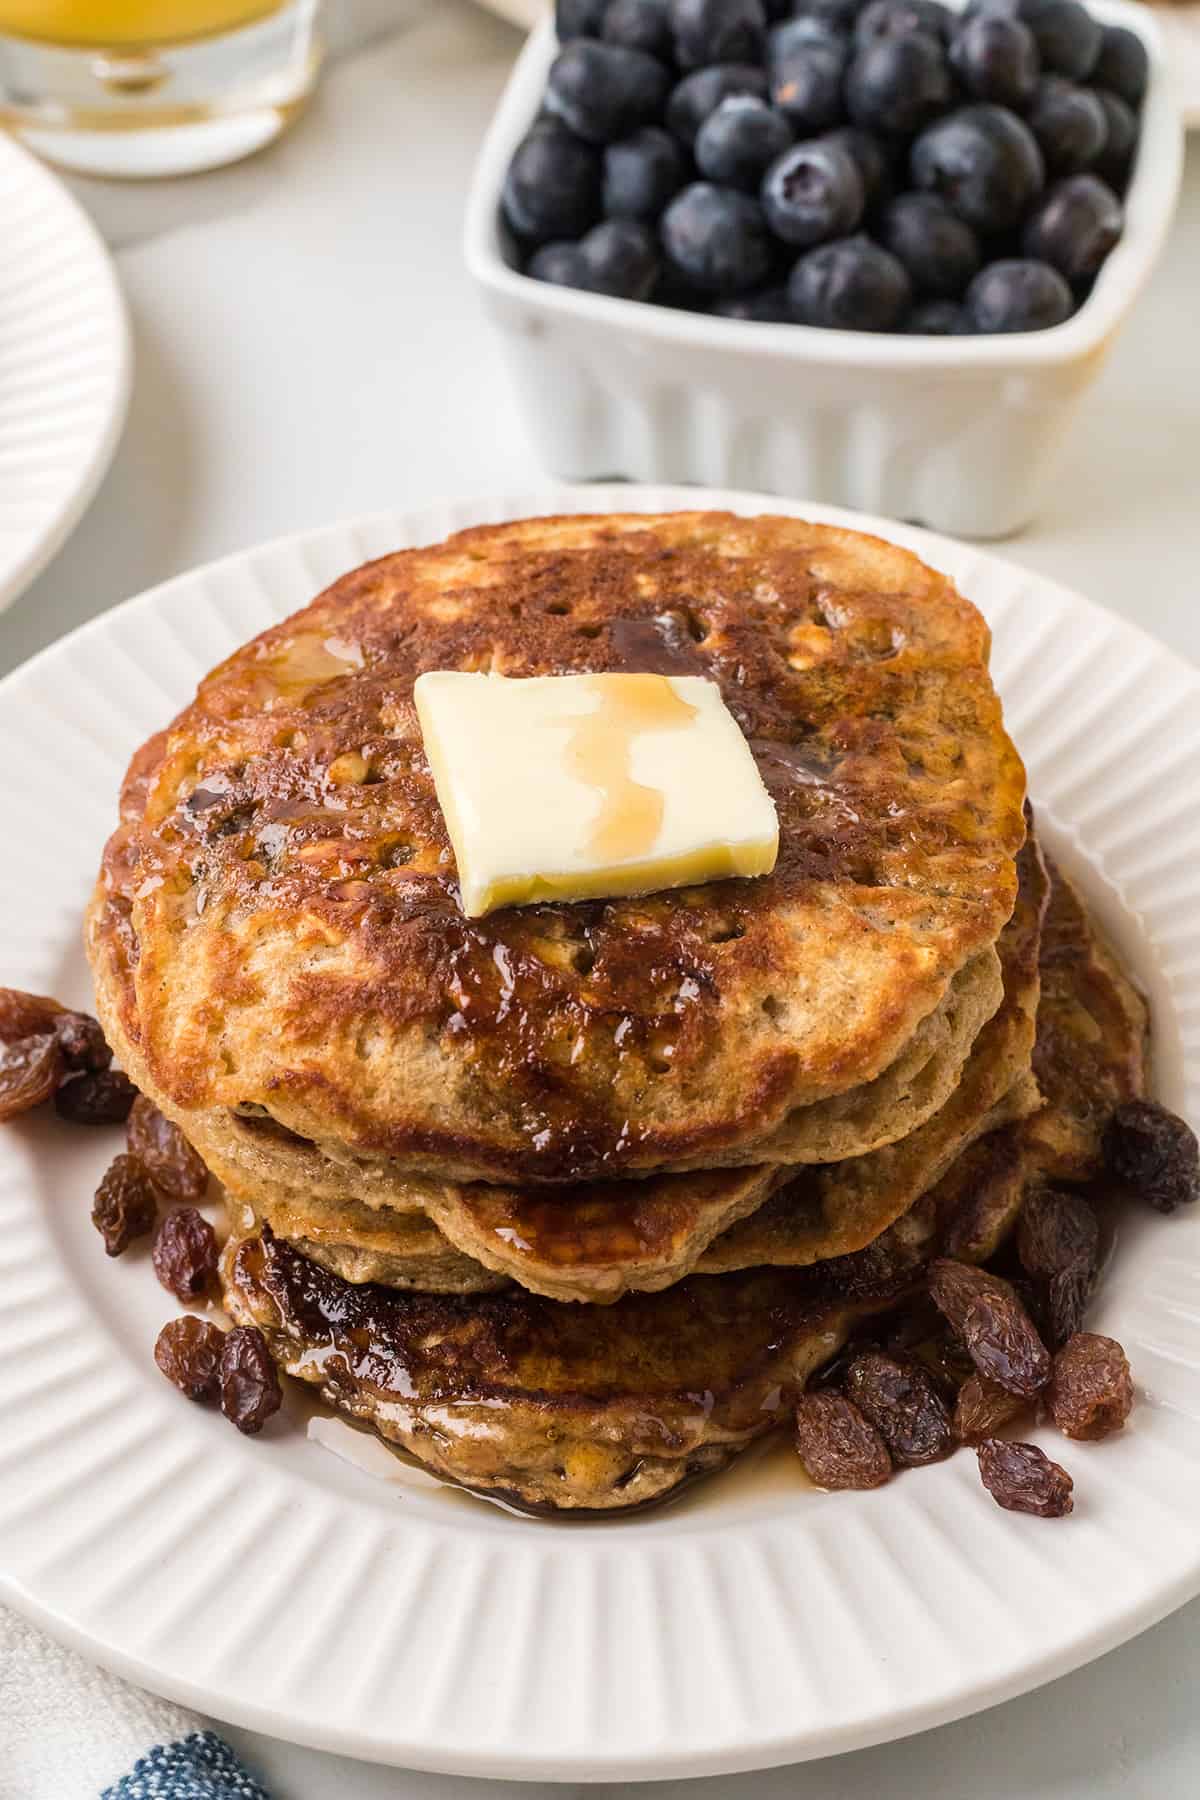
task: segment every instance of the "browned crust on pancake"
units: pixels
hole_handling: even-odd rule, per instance
[[[180,1114],[259,1103],[299,1134],[464,1179],[571,1180],[758,1155],[795,1110],[860,1087],[889,1066],[940,1003],[956,973],[994,941],[1013,905],[1024,781],[987,674],[987,628],[947,580],[904,551],[867,537],[793,520],[682,514],[532,521],[477,530],[365,566],[213,671],[190,708],[135,759],[90,916],[89,948],[109,1029],[138,1047],[154,1089]],[[781,814],[781,859],[773,876],[611,903],[523,908],[467,922],[458,910],[452,861],[411,702],[412,681],[423,669],[454,667],[529,673],[644,666],[649,653],[715,678],[751,741]]]

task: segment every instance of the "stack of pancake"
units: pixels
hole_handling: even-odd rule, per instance
[[[781,1421],[807,1378],[862,1320],[898,1303],[938,1249],[983,1258],[1009,1228],[1030,1180],[1090,1180],[1106,1110],[1143,1086],[1141,1002],[1026,828],[1024,776],[987,673],[987,627],[945,578],[882,541],[795,520],[700,513],[532,520],[476,530],[360,568],[212,672],[187,710],[134,758],[89,917],[88,942],[104,1027],[134,1080],[183,1130],[227,1189],[233,1230],[223,1269],[229,1312],[261,1327],[279,1363],[444,1475],[533,1508],[615,1509],[659,1499]],[[533,905],[466,920],[411,695],[417,675],[438,668],[525,675],[609,671],[702,675],[719,683],[779,811],[780,853],[774,874],[622,900]]]

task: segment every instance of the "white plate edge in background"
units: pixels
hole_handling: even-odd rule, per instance
[[[44,568],[82,517],[112,459],[123,427],[131,389],[132,351],[125,305],[110,258],[94,226],[64,186],[34,158],[0,130],[0,226],[4,239],[4,266],[0,271],[0,611],[12,603]]]

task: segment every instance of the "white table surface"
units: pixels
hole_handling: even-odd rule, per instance
[[[459,214],[475,147],[519,42],[514,31],[457,0],[334,0],[338,55],[313,106],[289,137],[261,158],[222,173],[143,188],[80,182],[74,188],[113,245],[133,317],[138,362],[130,421],[110,475],[75,537],[0,625],[1,671],[98,611],[192,565],[292,529],[446,494],[509,488],[538,479],[458,252]],[[1200,154],[1192,152],[1176,234],[1161,270],[1077,421],[1063,473],[1036,525],[1007,550],[1140,622],[1184,654],[1200,661],[1200,489]],[[772,1774],[664,1785],[666,1800],[873,1800],[914,1795],[927,1800],[1194,1800],[1200,1789],[1200,1601],[1129,1646],[1027,1698],[901,1744]],[[281,1800],[551,1800],[568,1788],[481,1782],[380,1770],[230,1731],[240,1751]]]

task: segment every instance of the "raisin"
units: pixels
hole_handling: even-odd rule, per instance
[[[112,1061],[112,1051],[108,1045],[99,1022],[92,1015],[76,1012],[64,1012],[55,1020],[55,1029],[61,1045],[67,1067],[72,1070],[99,1073],[108,1069]]]
[[[931,1269],[930,1292],[961,1339],[978,1372],[1021,1398],[1031,1398],[1047,1383],[1051,1372],[1051,1358],[1034,1324],[1010,1286],[984,1271],[946,1259],[937,1259]]]
[[[1080,1440],[1099,1440],[1122,1428],[1132,1408],[1134,1393],[1129,1365],[1122,1347],[1110,1337],[1088,1332],[1077,1332],[1057,1354],[1047,1397],[1053,1422],[1066,1436]]]
[[[1021,1265],[1031,1277],[1047,1279],[1081,1261],[1094,1262],[1098,1256],[1100,1236],[1099,1223],[1093,1208],[1081,1196],[1057,1190],[1033,1188],[1025,1197],[1017,1229],[1016,1244]]]
[[[193,1205],[204,1197],[208,1183],[208,1170],[180,1130],[140,1093],[134,1101],[128,1118],[127,1139],[130,1151],[141,1158],[159,1189],[167,1199]]]
[[[201,1402],[216,1398],[219,1390],[219,1364],[225,1335],[212,1323],[194,1315],[185,1315],[166,1322],[159,1334],[154,1349],[155,1362],[162,1373],[191,1400]]]
[[[897,1465],[918,1467],[947,1457],[953,1446],[949,1413],[930,1376],[922,1369],[910,1364],[904,1364],[880,1352],[868,1351],[857,1356],[847,1372],[846,1385],[848,1396],[883,1439]]]
[[[961,1338],[965,1316],[972,1302],[982,1294],[1012,1294],[1009,1284],[981,1268],[949,1258],[937,1258],[930,1265],[928,1287],[932,1299],[954,1332]]]
[[[1049,1518],[1065,1516],[1073,1510],[1073,1480],[1066,1470],[1046,1456],[1033,1444],[990,1438],[976,1446],[982,1483],[1002,1508]]]
[[[183,1207],[168,1213],[162,1221],[155,1239],[152,1256],[155,1271],[161,1284],[183,1302],[199,1298],[204,1294],[216,1272],[218,1261],[218,1248],[213,1226],[193,1207]]]
[[[1200,1197],[1200,1146],[1194,1133],[1186,1122],[1154,1101],[1138,1099],[1125,1102],[1115,1110],[1103,1136],[1103,1154],[1108,1169],[1123,1183],[1159,1211],[1168,1214]]]
[[[1033,1311],[1044,1337],[1053,1349],[1061,1346],[1082,1324],[1097,1279],[1100,1236],[1099,1222],[1091,1206],[1080,1196],[1051,1189],[1033,1189],[1025,1199],[1017,1231],[1017,1248],[1021,1263],[1033,1282],[1034,1300]]]
[[[796,1408],[795,1437],[797,1451],[808,1475],[819,1486],[827,1490],[870,1489],[884,1484],[892,1475],[892,1461],[881,1435],[846,1397],[831,1392],[814,1392],[803,1395]]]
[[[63,1074],[63,1057],[57,1038],[52,1033],[20,1039],[4,1046],[0,1053],[0,1121],[8,1121],[49,1100],[55,1092]]]
[[[137,1095],[137,1089],[122,1072],[110,1069],[81,1075],[59,1087],[55,1096],[55,1109],[61,1117],[76,1123],[102,1125],[125,1122]]]
[[[114,1159],[96,1191],[91,1220],[104,1238],[107,1254],[112,1257],[122,1254],[133,1240],[151,1231],[157,1216],[157,1202],[154,1187],[145,1168],[136,1157],[124,1153]]]
[[[962,1385],[973,1375],[973,1365],[957,1339],[944,1330],[924,1338],[912,1348],[910,1355],[932,1378],[945,1398],[953,1402]]]
[[[975,1372],[963,1385],[958,1394],[953,1421],[956,1438],[964,1444],[992,1436],[1022,1410],[1025,1403],[995,1382]]]
[[[238,1327],[224,1336],[219,1367],[221,1409],[225,1417],[247,1435],[255,1435],[282,1404],[282,1392],[275,1366],[262,1333],[256,1327]]]
[[[11,1044],[25,1038],[48,1035],[54,1032],[63,1013],[63,1008],[51,998],[0,986],[0,1043]]]

